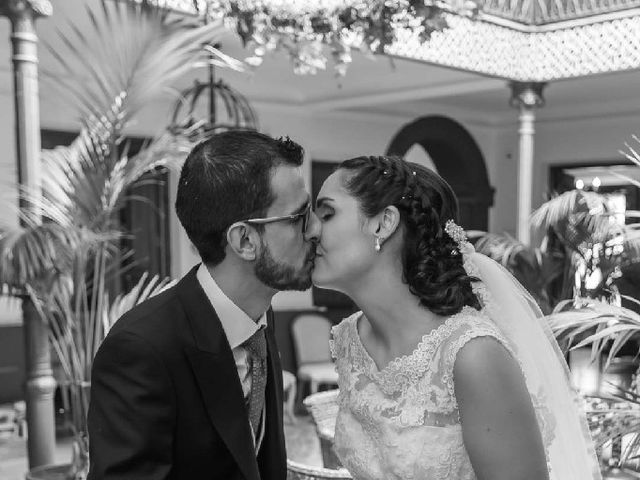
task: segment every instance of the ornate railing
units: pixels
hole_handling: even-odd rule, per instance
[[[638,16],[538,33],[526,33],[483,21],[472,21],[462,18],[448,18],[451,29],[432,36],[429,42],[423,42],[409,35],[401,36],[398,42],[386,49],[386,54],[517,81],[545,82],[612,72],[640,69],[640,14]]]

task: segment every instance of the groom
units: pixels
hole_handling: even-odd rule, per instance
[[[203,261],[171,288],[131,310],[116,323],[101,346],[93,364],[91,398],[89,413],[90,467],[89,480],[158,480],[163,479],[286,480],[286,456],[282,422],[282,374],[273,328],[272,296],[280,290],[303,290],[310,287],[314,253],[320,226],[310,207],[310,200],[299,168],[303,159],[302,147],[290,140],[276,140],[255,131],[231,131],[218,134],[194,148],[183,166],[177,190],[176,211],[183,226]]]

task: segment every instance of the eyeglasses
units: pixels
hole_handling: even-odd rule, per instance
[[[310,222],[311,210],[311,203],[308,203],[304,211],[296,214],[280,216],[269,217],[263,218],[257,218],[242,220],[241,222],[251,223],[256,224],[264,224],[288,220],[293,223],[302,217],[302,235],[306,234]]]

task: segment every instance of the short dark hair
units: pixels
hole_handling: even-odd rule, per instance
[[[301,166],[304,154],[302,147],[287,137],[276,139],[251,130],[232,130],[217,134],[195,146],[188,156],[181,170],[175,206],[178,217],[188,236],[198,251],[205,264],[216,265],[225,259],[226,229],[235,222],[252,217],[263,216],[275,199],[271,187],[271,175],[274,168],[281,165]]]
[[[468,275],[464,268],[462,257],[457,251],[457,244],[444,230],[446,220],[458,221],[458,203],[455,194],[449,184],[435,172],[418,164],[395,157],[380,156],[376,157],[359,157],[344,161],[338,168],[346,171],[347,175],[344,181],[345,190],[358,201],[360,210],[365,217],[371,218],[392,204],[399,209],[404,232],[402,250],[403,279],[408,285],[411,292],[419,298],[420,304],[437,314],[444,315],[456,314],[466,305],[479,309],[481,305],[472,290],[472,283],[479,280]]]

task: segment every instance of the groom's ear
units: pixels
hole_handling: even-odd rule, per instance
[[[380,237],[383,242],[393,235],[397,231],[400,224],[400,213],[397,207],[392,205],[387,207],[374,218],[374,232],[376,236]]]
[[[250,261],[255,260],[257,256],[257,246],[259,242],[259,237],[256,231],[245,223],[239,222],[232,225],[227,232],[227,239],[228,247],[239,257],[245,260]]]

